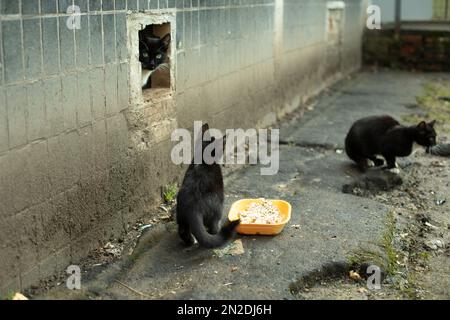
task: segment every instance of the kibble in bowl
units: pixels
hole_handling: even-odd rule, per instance
[[[285,225],[290,220],[291,210],[291,206],[288,202],[281,200],[270,200],[262,198],[257,199],[243,199],[235,202],[232,206],[229,213],[229,220],[236,220],[240,218],[241,222],[236,231],[241,234],[255,235],[259,234],[264,235],[275,235],[281,232]]]

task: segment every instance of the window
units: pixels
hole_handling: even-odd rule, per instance
[[[128,43],[130,70],[130,87],[131,103],[137,105],[158,99],[158,100],[170,97],[174,87],[174,51],[175,47],[171,41],[176,38],[174,34],[175,26],[175,15],[172,13],[150,12],[152,13],[138,13],[128,16],[127,24],[128,32]]]

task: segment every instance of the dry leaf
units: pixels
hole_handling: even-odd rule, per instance
[[[22,294],[20,293],[15,293],[15,294],[12,300],[30,300]]]
[[[349,277],[354,280],[360,280],[362,279],[358,272],[351,270],[349,273]]]

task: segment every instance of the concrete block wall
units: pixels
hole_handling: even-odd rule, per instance
[[[355,70],[359,65],[364,0],[346,0],[341,70],[332,74],[328,72],[326,28],[327,9],[325,0],[6,0],[0,0],[0,294],[24,289],[82,259],[91,250],[126,231],[136,219],[151,212],[150,208],[160,200],[161,187],[171,181],[181,181],[183,169],[172,164],[170,158],[171,147],[170,134],[175,127],[192,128],[194,120],[208,121],[211,127],[222,129],[270,126],[278,117],[300,106],[305,100],[339,77]],[[136,71],[130,62],[128,19],[137,12],[174,15],[176,25],[173,38],[174,56],[170,58],[174,69],[173,91],[161,98],[149,99],[136,106],[130,98],[130,78]],[[80,7],[80,29],[67,29],[67,7],[74,4]]]

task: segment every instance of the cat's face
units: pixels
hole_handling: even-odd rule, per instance
[[[167,55],[168,48],[170,44],[170,34],[168,34],[161,39],[153,36],[142,36],[139,42],[139,60],[141,63],[143,69],[153,70],[159,65],[165,62]]]
[[[423,121],[417,125],[417,140],[416,142],[421,145],[426,147],[430,147],[436,145],[436,132],[434,128],[436,121],[434,120],[429,123],[427,123]]]

